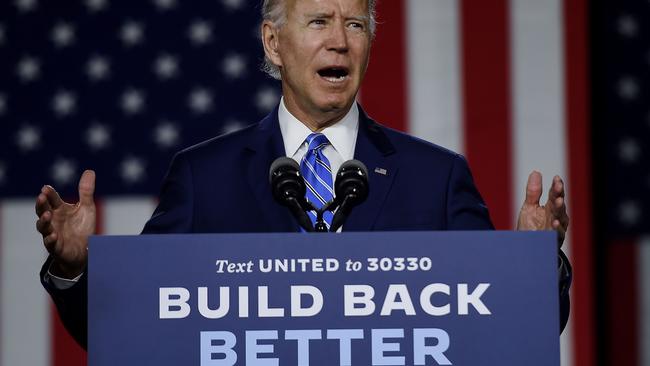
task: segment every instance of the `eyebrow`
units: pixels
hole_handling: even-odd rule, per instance
[[[335,15],[332,13],[318,12],[316,13],[309,13],[305,15],[305,17],[310,19],[315,18],[331,18]],[[349,20],[354,20],[368,22],[370,17],[366,16],[350,16],[352,17],[347,17],[344,19]]]

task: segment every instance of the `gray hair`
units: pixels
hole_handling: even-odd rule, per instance
[[[281,27],[286,21],[286,10],[284,5],[286,0],[263,0],[262,7],[262,17],[263,21],[270,21],[275,27]],[[279,67],[272,63],[270,59],[265,56],[261,69],[274,79],[281,80],[281,75]],[[375,8],[377,0],[368,0],[368,6],[370,22],[369,27],[370,27],[371,37],[374,37],[376,26]]]

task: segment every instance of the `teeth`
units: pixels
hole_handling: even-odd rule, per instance
[[[323,78],[331,82],[340,82],[344,80],[345,78],[345,76],[341,76],[337,77],[325,77]]]

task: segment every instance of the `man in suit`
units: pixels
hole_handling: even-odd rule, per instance
[[[316,204],[331,191],[333,176],[342,162],[354,157],[368,165],[370,191],[368,199],[354,210],[342,228],[346,231],[394,230],[493,230],[487,208],[474,185],[467,163],[462,156],[432,144],[382,126],[372,120],[354,100],[366,70],[375,26],[373,0],[263,0],[262,40],[266,57],[266,72],[282,81],[283,98],[277,108],[259,123],[234,133],[212,139],[178,153],[173,160],[163,186],[158,207],[142,233],[267,232],[297,232],[299,228],[287,209],[273,201],[267,173],[273,160],[281,156],[290,156],[300,163],[309,187],[308,196]],[[85,171],[79,183],[80,202],[74,205],[63,202],[52,186],[44,186],[36,201],[37,228],[50,255],[41,272],[41,280],[55,301],[64,324],[81,344],[85,346],[86,328],[86,274],[88,236],[95,232],[94,171]],[[562,180],[555,176],[546,205],[538,205],[542,190],[540,173],[534,172],[529,177],[526,199],[519,216],[518,230],[556,230],[561,245],[568,225]],[[559,251],[561,325],[563,329],[568,317],[571,271],[567,258]]]

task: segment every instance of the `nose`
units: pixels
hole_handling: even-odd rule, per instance
[[[345,24],[343,23],[337,23],[336,25],[330,28],[330,35],[327,49],[333,51],[340,53],[344,53],[348,51],[348,41]]]

